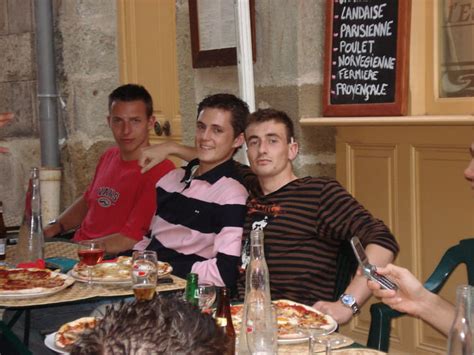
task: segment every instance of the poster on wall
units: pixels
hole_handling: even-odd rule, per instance
[[[323,99],[323,116],[394,116],[405,115],[407,110],[410,18],[410,0],[328,0],[326,11],[325,59]]]

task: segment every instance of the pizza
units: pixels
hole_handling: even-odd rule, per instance
[[[100,320],[94,317],[84,317],[67,323],[61,326],[55,335],[54,342],[57,347],[64,350],[68,350],[74,343],[85,331],[89,330],[94,329]]]
[[[59,290],[68,286],[73,283],[72,279],[66,275],[55,272],[46,269],[26,268],[28,269],[18,268],[8,268],[0,267],[0,296],[28,294],[35,294],[48,293],[51,291]]]
[[[276,312],[278,328],[278,339],[289,339],[297,337],[301,337],[301,333],[298,328],[310,325],[317,326],[333,330],[337,328],[337,323],[329,316],[322,313],[311,307],[298,303],[286,300],[277,300],[273,302]],[[231,311],[234,327],[238,333],[242,325],[243,312],[243,304],[231,306]]]
[[[92,267],[92,280],[98,282],[131,282],[132,257],[121,256],[113,261],[106,261],[98,264]],[[88,272],[87,265],[79,263],[77,263],[72,270],[71,275],[81,281],[88,281]],[[167,263],[158,261],[158,277],[171,273],[172,267]]]

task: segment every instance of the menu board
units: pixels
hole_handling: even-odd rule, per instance
[[[331,0],[327,2],[326,23],[326,42],[323,109],[323,116],[370,116],[405,115],[407,106],[409,27],[410,0]]]

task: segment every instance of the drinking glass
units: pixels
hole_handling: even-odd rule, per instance
[[[198,299],[198,305],[202,312],[207,313],[211,313],[211,311],[210,310],[216,298],[216,289],[214,285],[209,283],[200,283],[197,287],[196,291]]]
[[[147,301],[152,300],[155,294],[156,290],[158,271],[157,253],[154,251],[144,250],[146,251],[134,251],[132,255],[132,287],[135,297],[139,301]]]
[[[96,265],[101,261],[104,256],[105,250],[105,246],[101,241],[91,240],[86,240],[78,242],[78,256],[81,263],[87,266],[88,275],[88,279],[87,283],[89,287],[92,285],[92,268]]]
[[[308,354],[312,355],[314,351],[314,346],[316,342],[325,345],[325,354],[328,355],[332,354],[332,347],[343,343],[347,340],[344,337],[336,335],[329,335],[332,331],[331,329],[327,329],[318,325],[307,325],[299,327],[299,332],[308,336],[308,344],[309,342],[308,350]]]

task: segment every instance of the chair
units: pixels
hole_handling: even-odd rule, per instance
[[[358,266],[358,262],[355,256],[351,245],[349,241],[343,241],[341,245],[339,253],[337,258],[336,281],[335,290],[333,296],[333,301],[337,301],[342,293],[344,292],[354,276]]]
[[[448,249],[443,256],[435,269],[424,285],[425,288],[434,293],[438,293],[444,285],[451,274],[459,264],[465,264],[467,269],[468,279],[469,285],[474,285],[474,239],[465,239],[460,241],[458,245],[453,246]],[[367,346],[381,351],[388,352],[389,346],[391,327],[391,320],[399,317],[405,314],[397,311],[382,303],[372,304],[370,311],[371,313],[371,322],[368,339]]]
[[[31,355],[32,353],[21,341],[4,322],[0,319],[0,345],[1,353],[6,355],[10,354]]]

